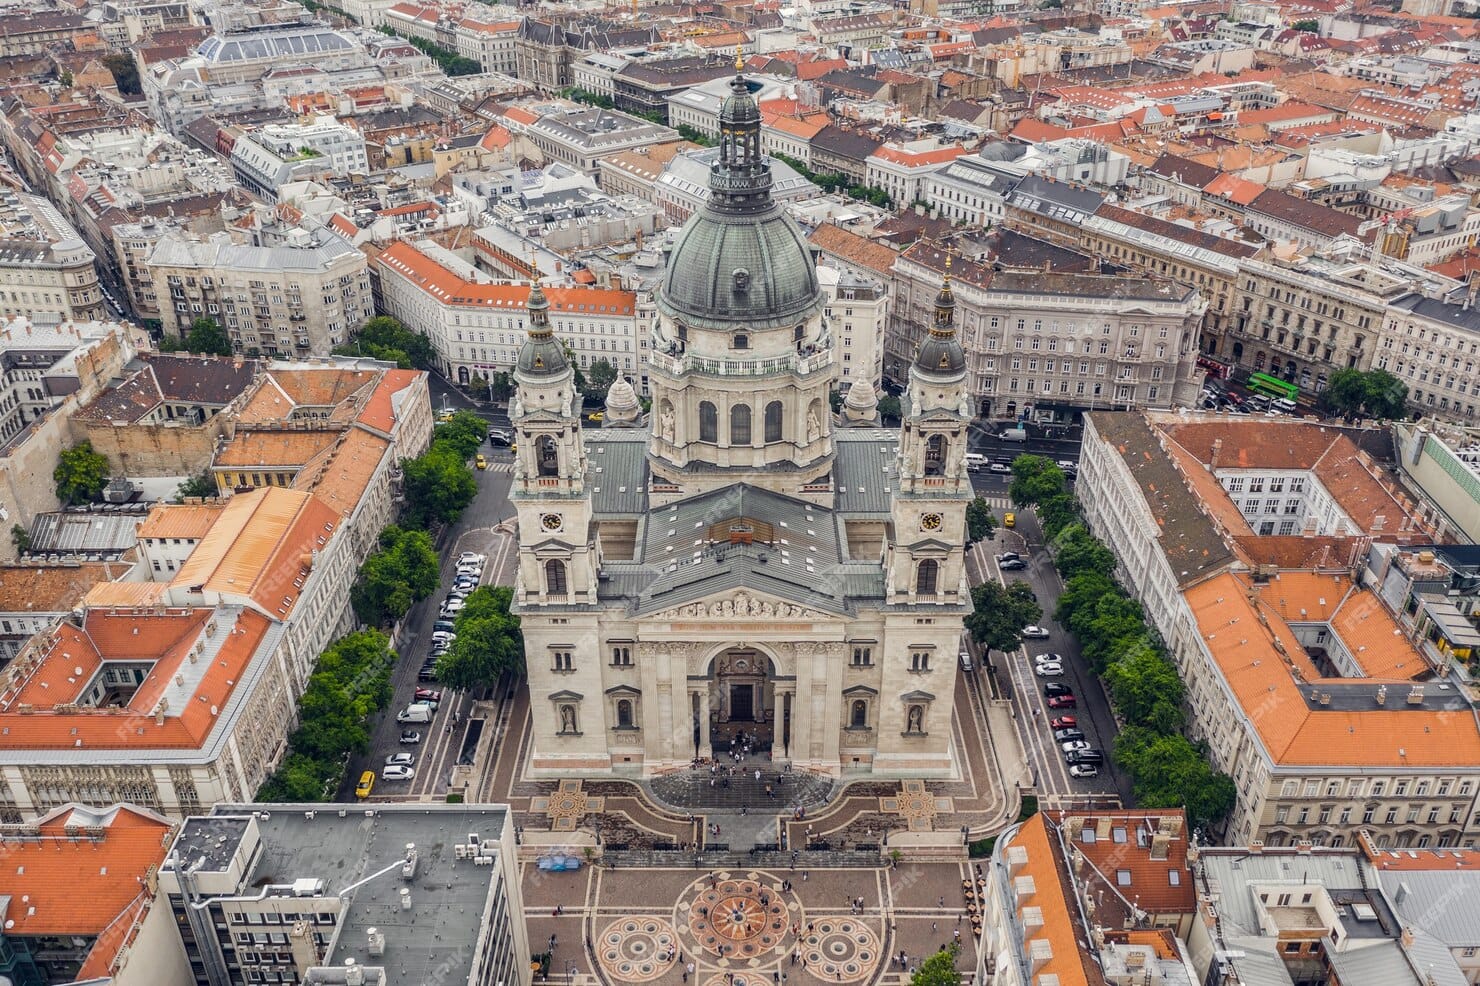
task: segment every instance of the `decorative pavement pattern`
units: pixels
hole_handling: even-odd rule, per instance
[[[676,962],[677,935],[669,921],[657,916],[636,916],[615,920],[602,931],[596,944],[598,962],[611,978],[631,983],[649,982],[669,971]]]
[[[695,882],[677,905],[675,922],[686,935],[686,942],[693,951],[705,953],[724,969],[755,968],[771,964],[786,954],[793,942],[792,926],[801,920],[801,906],[794,895],[781,889],[780,881],[752,870],[741,876],[719,872]]]
[[[582,789],[582,780],[560,780],[558,789],[547,797],[533,797],[530,807],[532,812],[546,814],[551,821],[551,830],[559,832],[574,832],[582,816],[588,813],[602,813],[605,798],[589,796]]]
[[[825,981],[842,982],[853,982],[872,977],[877,968],[881,953],[878,936],[859,918],[840,916],[820,920],[811,925],[811,930],[802,937],[803,954],[809,970]]]
[[[937,797],[927,790],[922,780],[903,780],[901,784],[901,790],[898,795],[879,798],[879,811],[886,814],[897,814],[906,824],[907,829],[912,832],[932,832],[938,815],[948,815],[954,811],[953,799],[949,797]]]

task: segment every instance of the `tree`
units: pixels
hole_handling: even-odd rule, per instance
[[[1066,578],[1064,589],[1060,595],[1055,615],[1059,622],[1073,629],[1081,613],[1092,610],[1104,595],[1116,593],[1119,589],[1107,571],[1099,572],[1083,572]]]
[[[1386,370],[1363,371],[1354,369],[1340,369],[1332,374],[1325,390],[1321,393],[1318,404],[1322,409],[1352,419],[1363,417],[1382,419],[1400,418],[1405,416],[1408,386]]]
[[[378,316],[368,320],[349,343],[335,350],[342,355],[363,355],[400,363],[403,358],[409,361],[409,367],[424,369],[431,367],[435,353],[426,335],[408,329],[396,319],[388,316]]]
[[[465,691],[492,685],[505,673],[521,676],[525,673],[523,641],[519,618],[510,612],[513,595],[512,588],[483,586],[477,589],[468,597],[456,620],[457,635],[450,650],[439,659],[437,665],[437,679],[452,688]]]
[[[11,533],[11,540],[18,554],[23,554],[29,550],[32,544],[31,537],[27,529],[18,523],[12,526]]]
[[[1079,505],[1075,496],[1067,492],[1060,492],[1044,499],[1038,504],[1037,511],[1045,537],[1050,540],[1056,539],[1066,527],[1079,519]]]
[[[1182,703],[1184,688],[1176,669],[1158,649],[1143,635],[1128,645],[1128,651],[1109,664],[1103,676],[1117,710],[1132,726],[1143,726],[1160,734],[1175,733],[1183,724]]]
[[[956,968],[956,963],[960,946],[953,944],[947,948],[943,948],[924,960],[912,976],[910,982],[910,986],[960,986],[963,977]]]
[[[219,495],[218,485],[209,472],[190,477],[178,485],[174,500],[175,503],[183,503],[186,498],[196,497],[201,498],[215,497]]]
[[[477,493],[477,483],[464,458],[444,444],[435,446],[419,457],[402,461],[404,487],[407,505],[405,518],[411,526],[427,529],[436,523],[447,523],[456,519]]]
[[[433,437],[433,447],[450,449],[462,459],[466,460],[475,455],[486,439],[488,430],[487,422],[474,412],[466,410],[457,410],[449,420],[435,425]]]
[[[185,348],[192,353],[207,355],[231,356],[233,351],[230,339],[214,318],[202,317],[195,319],[185,339]]]
[[[495,401],[506,401],[514,394],[514,383],[510,374],[503,371],[495,371],[490,378],[490,391],[491,399]]]
[[[1116,559],[1113,553],[1087,530],[1082,523],[1072,523],[1064,528],[1054,539],[1056,567],[1062,577],[1067,580],[1082,573],[1091,572],[1107,573],[1114,571]]]
[[[1121,733],[1115,744],[1115,761],[1131,775],[1137,805],[1150,808],[1184,807],[1192,826],[1205,827],[1221,819],[1235,804],[1237,792],[1231,777],[1213,770],[1203,751],[1179,734],[1158,735],[1142,727],[1130,727]]]
[[[586,376],[586,387],[582,392],[585,399],[598,402],[603,402],[611,385],[616,381],[618,374],[611,362],[605,359],[600,359],[591,364]]]
[[[1048,499],[1065,492],[1067,488],[1066,478],[1062,470],[1047,458],[1035,455],[1019,455],[1014,460],[1011,467],[1014,476],[1008,495],[1017,506],[1024,507],[1039,504]]]
[[[882,422],[898,422],[902,417],[902,409],[900,399],[893,395],[886,395],[878,400],[878,411]]]
[[[967,543],[972,544],[984,539],[992,537],[996,528],[996,520],[992,513],[986,500],[982,497],[978,496],[969,503],[966,509]]]
[[[400,620],[414,603],[429,596],[438,586],[438,560],[430,535],[424,531],[408,530],[392,525],[381,531],[379,538],[379,549],[370,555],[361,566],[350,595],[352,606],[361,622],[374,626],[385,626]]]
[[[965,624],[975,640],[985,648],[1008,652],[1022,646],[1021,630],[1041,619],[1042,611],[1031,585],[1018,579],[1006,587],[996,581],[987,581],[972,588],[973,612],[966,617]]]
[[[184,342],[179,336],[172,334],[162,334],[157,344],[158,351],[162,353],[171,353],[185,351],[186,347]]]
[[[1291,26],[1292,29],[1299,32],[1314,33],[1319,33],[1319,22],[1312,19],[1305,19],[1294,22]]]
[[[101,60],[112,75],[120,95],[127,96],[143,94],[136,62],[131,54],[121,53],[106,56]]]
[[[82,501],[90,502],[97,499],[108,482],[109,476],[109,465],[106,457],[94,451],[89,440],[85,440],[60,453],[59,460],[53,474],[58,499],[67,505]]]

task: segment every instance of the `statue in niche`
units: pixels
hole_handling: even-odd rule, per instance
[[[917,705],[910,706],[908,717],[907,732],[914,733],[919,733],[923,731],[923,710],[921,706]]]

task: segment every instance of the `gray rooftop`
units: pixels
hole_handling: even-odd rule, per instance
[[[1410,293],[1390,303],[1394,308],[1410,312],[1418,316],[1453,327],[1474,332],[1480,332],[1480,307],[1457,303],[1450,303],[1440,299],[1428,297],[1420,293]]]
[[[454,858],[454,846],[466,842],[469,833],[478,833],[487,841],[497,841],[505,825],[506,807],[377,803],[372,813],[354,805],[342,818],[335,805],[215,805],[211,817],[187,819],[180,842],[225,834],[229,840],[215,852],[229,852],[245,830],[245,819],[224,817],[256,813],[262,849],[242,883],[248,888],[322,878],[328,896],[402,859],[408,842],[417,845],[417,875],[408,883],[397,871],[371,880],[350,893],[336,940],[324,964],[341,967],[347,957],[364,966],[398,970],[397,983],[467,982],[495,869]],[[369,956],[367,930],[376,927],[386,936],[384,956]],[[412,908],[402,910],[399,890],[410,887]]]

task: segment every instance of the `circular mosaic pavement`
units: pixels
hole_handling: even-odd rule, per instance
[[[808,969],[814,976],[829,982],[854,982],[871,976],[878,964],[881,955],[879,940],[874,931],[857,918],[838,917],[816,921],[809,932],[803,935],[801,945]]]
[[[727,875],[712,882],[709,877],[697,881],[680,900],[678,922],[692,939],[695,950],[705,952],[724,963],[774,960],[788,949],[792,940],[791,925],[800,919],[800,907],[793,895],[779,890],[779,881],[768,881],[759,874],[751,873],[741,877]]]
[[[614,978],[629,982],[645,982],[653,980],[668,972],[676,962],[677,935],[672,925],[664,918],[653,916],[621,918],[607,926],[596,941],[597,958],[602,968]]]

